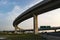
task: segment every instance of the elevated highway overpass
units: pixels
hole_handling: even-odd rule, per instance
[[[60,8],[60,0],[43,0],[43,1],[35,5],[24,12],[20,15],[14,20],[13,25],[15,27],[15,31],[17,31],[17,29],[19,29],[17,25],[25,20],[29,19],[29,18],[33,17],[34,21],[33,20],[34,24],[34,33],[37,34],[38,32],[38,19],[37,18],[39,14],[43,14],[44,13],[55,9]]]

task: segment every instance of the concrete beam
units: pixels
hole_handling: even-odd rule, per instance
[[[34,25],[34,34],[38,34],[38,15],[35,15],[34,13],[33,17],[34,15],[33,19],[34,23],[33,21]]]

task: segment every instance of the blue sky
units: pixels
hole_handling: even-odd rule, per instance
[[[30,3],[34,1],[35,0],[25,0],[27,1],[23,0],[0,0],[0,12],[2,13],[6,13],[12,11],[13,9],[16,5],[22,7],[23,8]]]
[[[0,30],[14,30],[14,28],[12,24],[15,18],[23,12],[29,8],[42,1],[44,0],[0,0]],[[38,18],[39,24],[38,22],[39,25],[37,26],[43,25],[47,25],[56,26],[60,26],[60,21],[59,23],[60,17],[59,19],[60,15],[59,17],[60,13],[59,15],[60,11],[60,9],[56,9],[56,10],[51,11],[44,14],[38,16]],[[19,27],[24,29],[25,27],[25,29],[28,28],[26,29],[33,28],[33,18],[31,18],[27,20],[18,25]],[[28,25],[28,23],[29,23],[29,24]]]

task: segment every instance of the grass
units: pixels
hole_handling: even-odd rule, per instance
[[[41,34],[34,35],[36,34],[0,34],[0,36],[7,37],[6,40],[46,40],[44,38],[39,35]]]

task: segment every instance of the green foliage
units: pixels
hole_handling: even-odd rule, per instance
[[[34,34],[6,34],[6,35],[3,35],[8,38],[6,40],[41,40],[44,39],[43,37],[40,36],[40,34],[34,35]],[[8,35],[8,36],[7,36]]]

